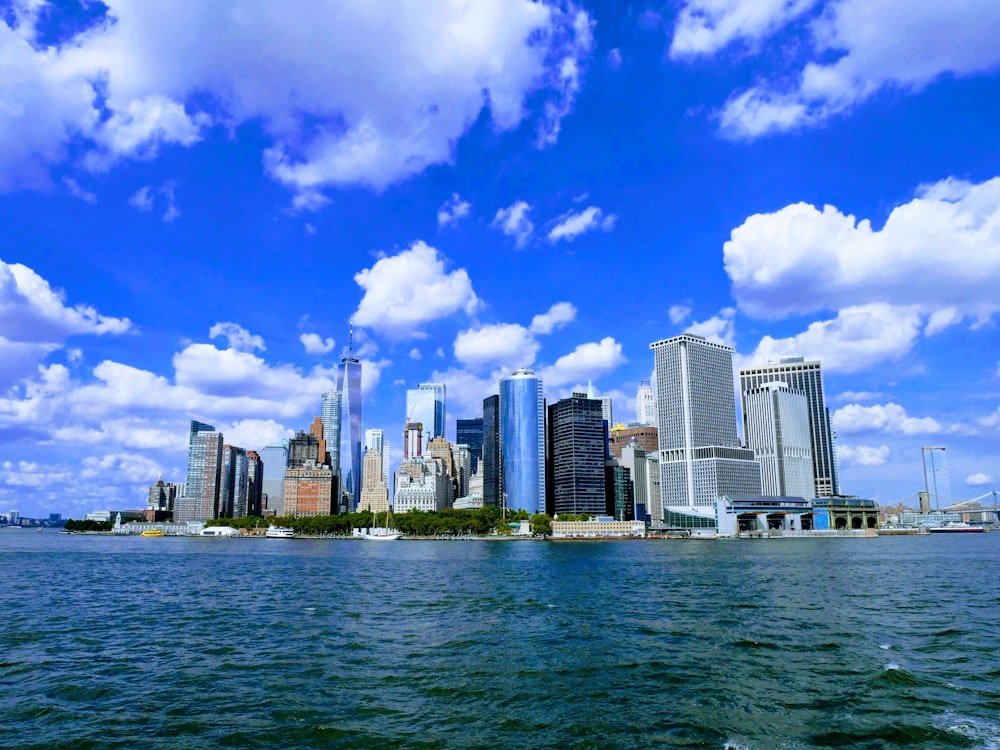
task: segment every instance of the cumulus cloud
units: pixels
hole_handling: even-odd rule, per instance
[[[575,319],[577,312],[576,306],[568,302],[560,302],[553,304],[547,312],[533,317],[531,325],[531,332],[537,334],[550,334],[555,330],[562,327]]]
[[[991,474],[980,472],[968,475],[965,481],[969,486],[982,486],[991,484],[994,480]]]
[[[831,400],[842,402],[850,401],[855,402],[871,401],[883,398],[885,395],[879,392],[863,391],[844,391],[833,396]]]
[[[69,194],[76,198],[82,200],[90,205],[96,205],[97,197],[95,193],[88,191],[81,187],[77,181],[71,177],[64,177],[62,181]]]
[[[408,355],[410,359],[416,361],[421,360],[422,356],[418,348],[412,348]]]
[[[885,445],[875,447],[871,446],[858,446],[838,445],[837,450],[837,456],[840,464],[846,466],[878,466],[886,463],[891,453],[890,448]]]
[[[672,58],[713,54],[736,40],[752,43],[771,34],[813,6],[817,0],[688,0],[679,13],[669,50]]]
[[[439,208],[437,214],[437,221],[439,226],[445,226],[456,223],[460,219],[466,217],[469,213],[471,209],[471,204],[461,199],[458,193],[453,193],[452,197]]]
[[[834,411],[831,418],[834,426],[839,434],[847,434],[859,432],[880,432],[905,435],[927,435],[945,432],[945,427],[935,419],[929,417],[919,418],[909,416],[902,405],[890,402],[889,404],[864,406],[857,404],[850,404]]]
[[[844,0],[831,4],[810,26],[810,39],[815,57],[790,84],[786,81],[765,82],[732,95],[719,115],[721,132],[733,138],[750,138],[816,124],[848,111],[886,87],[916,91],[943,75],[967,76],[994,70],[1000,65],[1000,50],[991,29],[1000,24],[1000,5],[966,0],[953,3],[916,3],[905,0]],[[748,40],[767,35],[814,4],[808,0],[692,0],[682,12],[671,50],[681,54],[708,53],[739,37]]]
[[[298,0],[278,8],[227,1],[180,6],[163,0],[111,0],[105,17],[54,45],[35,44],[41,3],[17,0],[0,27],[0,43],[7,73],[0,82],[0,99],[8,105],[0,116],[0,189],[45,184],[48,167],[82,150],[82,162],[92,169],[106,169],[121,158],[152,159],[164,145],[191,146],[213,125],[259,121],[273,144],[264,153],[265,169],[276,179],[303,195],[326,185],[368,185],[379,189],[432,165],[450,162],[457,142],[486,109],[496,130],[510,130],[529,116],[528,104],[540,106],[538,125],[540,145],[554,141],[580,87],[582,66],[592,47],[592,22],[587,13],[570,4],[491,0],[468,4],[414,2],[391,8],[355,2],[330,5]]]
[[[132,195],[128,200],[129,204],[141,211],[151,211],[153,206],[154,194],[150,186],[143,186]]]
[[[454,342],[454,353],[456,358],[465,365],[474,369],[489,367],[502,367],[506,369],[531,365],[534,361],[540,346],[531,331],[520,325],[499,323],[459,332]]]
[[[250,332],[238,324],[230,322],[221,322],[213,325],[209,331],[209,338],[226,337],[231,349],[240,352],[250,352],[257,349],[265,350],[263,338]]]
[[[464,268],[446,272],[446,259],[434,248],[418,240],[410,248],[395,255],[380,258],[372,267],[358,272],[353,279],[364,291],[364,295],[353,317],[355,325],[369,327],[390,336],[400,338],[426,336],[419,330],[422,325],[462,311],[471,315],[481,304],[473,289],[472,282]]]
[[[570,212],[558,218],[558,223],[549,232],[547,236],[550,242],[554,243],[563,240],[571,241],[579,235],[592,231],[599,230],[607,232],[613,229],[617,218],[615,214],[604,215],[601,209],[597,207],[591,206],[579,212]]]
[[[881,362],[896,360],[908,353],[919,336],[922,326],[922,317],[917,307],[894,307],[882,303],[845,308],[833,319],[813,322],[802,333],[786,338],[763,337],[747,361],[754,363],[763,363],[785,357],[803,355],[810,359],[821,359],[825,371],[851,373],[861,371]]]
[[[9,385],[23,377],[33,374],[38,363],[48,354],[62,347],[67,338],[76,334],[121,334],[131,330],[132,325],[128,318],[117,318],[100,314],[91,306],[79,304],[71,307],[66,305],[64,292],[52,288],[50,284],[33,270],[21,264],[8,264],[0,259],[0,386]]]
[[[684,305],[672,305],[669,309],[668,313],[670,321],[675,325],[681,325],[689,318],[692,312],[692,308]]]
[[[579,345],[570,353],[558,358],[553,365],[543,368],[542,375],[546,388],[554,388],[574,382],[580,382],[597,378],[614,370],[627,361],[622,352],[622,345],[611,337],[605,337],[599,342],[592,342]]]
[[[498,210],[490,226],[499,229],[506,235],[514,238],[517,247],[524,247],[532,235],[535,227],[528,217],[531,207],[524,201],[516,201],[513,205]]]
[[[694,322],[686,327],[686,332],[701,336],[710,341],[728,346],[735,347],[735,308],[724,308],[719,314],[701,322]]]
[[[930,333],[955,323],[957,316],[990,316],[1000,308],[995,291],[1000,281],[1000,177],[976,184],[952,179],[921,187],[915,199],[893,210],[881,230],[874,230],[869,220],[859,220],[828,205],[821,210],[801,202],[768,214],[754,214],[734,231],[724,246],[724,264],[740,307],[755,316],[769,318],[881,301],[899,305],[915,305],[927,313],[936,313]]]
[[[313,333],[304,333],[299,336],[300,341],[308,354],[326,354],[330,352],[334,349],[335,343],[334,339],[330,338],[323,339],[319,334]]]

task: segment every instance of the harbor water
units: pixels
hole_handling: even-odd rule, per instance
[[[571,542],[405,541],[385,545],[351,541],[109,537],[5,529],[0,538],[0,748],[27,748],[515,748],[1000,748],[1000,533],[866,539]]]

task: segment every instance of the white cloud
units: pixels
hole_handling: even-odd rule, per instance
[[[306,189],[297,193],[293,198],[292,202],[291,213],[296,214],[307,212],[316,212],[331,202],[332,200],[316,189]],[[312,225],[306,224],[307,232]],[[313,229],[309,234],[314,234],[315,230]]]
[[[740,307],[756,317],[774,317],[876,302],[918,306],[921,311],[934,314],[929,333],[954,324],[959,316],[988,317],[1000,309],[996,291],[1000,281],[1000,177],[978,184],[949,179],[920,188],[914,200],[893,210],[881,230],[874,230],[868,220],[859,221],[829,205],[820,210],[802,202],[769,214],[754,214],[734,231],[724,246],[724,263]]]
[[[530,329],[533,334],[550,334],[555,330],[562,327],[575,319],[577,312],[576,306],[568,302],[558,302],[551,306],[547,312],[533,317]]]
[[[608,62],[612,69],[616,69],[620,67],[623,60],[621,52],[618,48],[612,48],[607,55]]]
[[[741,40],[752,43],[771,34],[814,5],[817,0],[688,0],[679,14],[670,48],[670,55],[675,58],[697,55],[713,54],[734,41]]]
[[[514,237],[517,247],[525,247],[534,230],[534,226],[527,215],[531,208],[525,201],[517,201],[510,206],[498,210],[490,226],[501,230],[505,235]]]
[[[471,209],[471,204],[461,199],[458,193],[454,193],[450,199],[445,202],[437,212],[437,221],[439,226],[445,226],[456,223],[460,219],[466,217],[469,213]]]
[[[112,474],[117,477],[117,481],[124,481],[135,483],[152,484],[163,472],[163,467],[155,461],[140,454],[121,452],[99,457],[85,457],[82,461],[80,477],[85,480],[101,478]]]
[[[412,360],[418,361],[422,358],[419,349],[415,348],[412,348],[409,353],[408,357]]]
[[[598,377],[614,370],[627,361],[622,352],[622,346],[613,337],[606,337],[599,342],[594,342],[578,345],[572,352],[557,359],[553,365],[543,368],[541,373],[546,388],[555,388],[573,382],[581,382]]]
[[[908,353],[918,338],[922,327],[922,317],[916,307],[894,307],[884,304],[871,304],[846,308],[838,312],[835,319],[812,322],[804,332],[791,337],[776,339],[770,336],[764,336],[747,362],[762,363],[785,357],[803,355],[807,358],[821,360],[825,371],[850,373],[861,371],[879,362],[896,360]]]
[[[905,435],[927,435],[942,433],[946,429],[935,419],[929,417],[921,418],[910,417],[901,405],[893,403],[882,405],[863,406],[859,404],[850,404],[834,411],[831,417],[834,426],[839,434],[847,434],[859,432],[880,432]]]
[[[32,374],[38,362],[47,354],[60,348],[68,337],[75,334],[121,334],[132,330],[132,323],[126,318],[118,318],[102,315],[89,305],[66,306],[64,292],[52,288],[47,281],[30,268],[21,264],[8,264],[0,259],[0,386],[10,384],[20,378]]]
[[[95,193],[83,189],[76,180],[70,177],[64,177],[62,181],[70,195],[84,201],[90,205],[96,205],[97,197]]]
[[[556,226],[551,229],[548,234],[549,241],[553,243],[564,239],[570,241],[581,234],[599,229],[606,232],[613,229],[617,216],[613,214],[604,215],[601,209],[595,206],[591,206],[577,213],[570,212],[560,217]]]
[[[240,352],[251,352],[257,349],[262,351],[266,349],[263,338],[250,332],[238,324],[230,322],[221,322],[213,325],[209,331],[209,338],[225,337],[231,349]]]
[[[840,464],[846,466],[854,465],[859,466],[878,466],[886,463],[890,455],[890,447],[883,445],[877,447],[867,446],[858,446],[838,445],[837,450],[837,456]]]
[[[364,295],[353,317],[355,325],[369,327],[391,336],[400,338],[425,336],[419,329],[423,324],[446,317],[460,311],[472,314],[480,305],[467,272],[463,269],[445,272],[445,258],[434,248],[418,240],[410,248],[395,255],[380,258],[371,268],[360,271],[353,278],[364,291]]]
[[[141,211],[151,211],[153,206],[154,194],[150,186],[143,186],[128,199],[129,204]]]
[[[992,30],[1000,24],[1000,5],[969,0],[946,3],[920,3],[907,0],[845,0],[831,4],[809,27],[816,60],[807,64],[790,88],[787,82],[766,82],[731,96],[720,115],[721,131],[730,137],[749,138],[815,124],[848,111],[886,87],[917,91],[944,74],[966,76],[995,70],[1000,63],[1000,50]],[[719,16],[705,15],[686,25],[683,21],[677,30],[686,32],[673,40],[682,52],[710,52],[737,37],[749,39],[772,31],[807,8],[811,2],[697,0],[688,7],[724,10]]]
[[[295,431],[271,419],[243,419],[228,423],[221,423],[214,426],[223,433],[228,444],[242,447],[258,451],[265,446],[276,441],[293,437]]]
[[[994,480],[991,474],[980,472],[968,475],[965,481],[967,485],[974,486],[982,486],[991,484]]]
[[[477,329],[459,332],[454,342],[454,353],[456,358],[465,365],[474,369],[481,369],[487,367],[500,367],[507,370],[532,364],[540,347],[529,329],[517,324],[506,324],[502,323],[483,326]]]
[[[686,327],[685,332],[701,336],[712,342],[735,347],[735,308],[723,308],[718,315],[701,322],[694,322]]]
[[[335,343],[334,339],[330,338],[323,339],[319,334],[313,333],[302,333],[299,338],[305,349],[306,353],[311,354],[326,354],[330,352],[334,349]]]
[[[680,325],[690,318],[692,308],[688,306],[678,305],[672,305],[669,309],[668,314],[671,321],[674,325]]]
[[[0,29],[0,45],[6,69],[0,84],[0,189],[45,184],[48,165],[65,161],[72,151],[84,150],[83,164],[101,170],[121,158],[152,158],[164,144],[192,145],[212,123],[231,127],[258,120],[273,144],[263,155],[268,173],[297,192],[309,192],[327,185],[367,185],[380,188],[452,158],[457,142],[486,109],[496,130],[513,129],[527,117],[526,105],[539,106],[539,143],[553,142],[580,86],[582,64],[592,48],[592,20],[571,4],[538,3],[527,0],[484,0],[474,3],[411,2],[390,7],[355,1],[332,5],[298,0],[275,6],[224,1],[180,6],[166,0],[111,0],[104,20],[53,47],[33,43],[40,3],[17,3]]]
[[[876,400],[885,397],[881,392],[861,391],[844,391],[833,396],[832,400],[842,402],[850,401],[857,402]]]

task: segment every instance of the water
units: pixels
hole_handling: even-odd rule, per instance
[[[0,746],[14,748],[606,747],[804,748],[1000,748],[1000,591],[1000,534],[952,537],[695,542],[403,542],[381,545],[347,541],[112,538],[0,530]]]

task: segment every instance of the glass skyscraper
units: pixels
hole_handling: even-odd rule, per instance
[[[546,496],[545,473],[544,401],[542,380],[533,371],[521,368],[511,376],[500,379],[500,433],[503,474],[503,487],[506,507],[512,510],[524,510],[530,513],[544,513]]]
[[[348,355],[342,359],[338,377],[338,391],[340,392],[349,432],[348,453],[351,465],[349,490],[352,497],[350,510],[354,510],[359,502],[362,483],[362,443],[363,439],[362,424],[361,362],[349,351]]]
[[[262,493],[267,496],[266,503],[267,510],[273,511],[278,515],[282,515],[284,510],[283,495],[285,471],[288,465],[289,441],[282,440],[266,446],[261,452],[261,459],[263,467]]]
[[[483,488],[484,506],[497,506],[501,505],[502,489],[502,464],[500,434],[500,400],[498,395],[492,395],[483,400],[483,447],[482,452],[483,470]]]
[[[602,401],[596,399],[575,396],[548,406],[549,482],[549,512],[555,514],[575,514],[586,513],[603,516],[607,511],[605,472],[605,426]]]
[[[456,443],[468,445],[471,462],[471,473],[477,474],[483,451],[484,429],[484,422],[482,417],[469,419],[460,419],[456,421]]]
[[[445,425],[445,385],[437,383],[422,383],[415,389],[408,389],[406,393],[406,423],[420,423],[422,427],[422,452],[426,453],[430,440],[436,437],[444,437]]]

